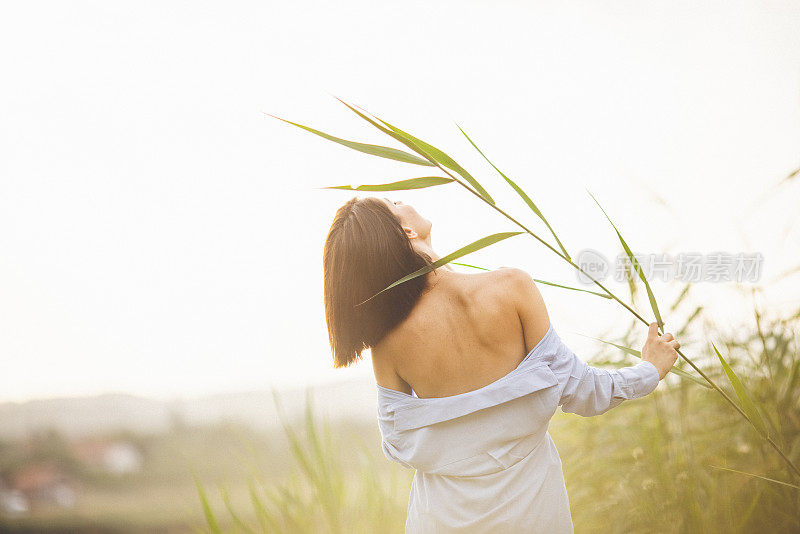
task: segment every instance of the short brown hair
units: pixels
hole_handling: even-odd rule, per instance
[[[360,359],[362,351],[373,346],[407,317],[427,286],[427,276],[419,276],[396,286],[361,305],[356,305],[382,290],[397,280],[433,262],[429,255],[414,249],[397,216],[377,197],[354,197],[337,210],[326,240],[323,253],[325,314],[335,369],[348,366]]]

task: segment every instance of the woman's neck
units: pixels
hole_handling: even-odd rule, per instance
[[[430,241],[419,241],[413,244],[416,251],[427,254],[433,262],[440,260],[441,258],[433,249],[430,245]],[[451,272],[455,272],[453,268],[448,263],[436,269],[434,273],[444,270]]]

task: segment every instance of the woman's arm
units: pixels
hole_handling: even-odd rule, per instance
[[[550,367],[558,378],[561,391],[559,403],[564,412],[573,413],[583,416],[592,416],[602,414],[626,400],[630,400],[647,395],[657,387],[660,378],[658,370],[650,361],[643,361],[633,366],[608,370],[590,366],[579,358],[560,340]]]
[[[549,347],[544,357],[559,381],[560,395],[559,403],[563,411],[584,416],[599,415],[618,405],[624,400],[641,397],[653,391],[678,358],[676,350],[680,345],[669,332],[659,337],[656,322],[650,326],[648,338],[642,351],[642,362],[625,368],[608,370],[590,366],[579,358],[555,334],[554,345]],[[521,269],[511,269],[512,296],[522,325],[528,351],[532,350],[539,339],[543,337],[542,331],[550,326],[547,311],[540,293],[531,276]]]

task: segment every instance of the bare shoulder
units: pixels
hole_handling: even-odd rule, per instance
[[[522,269],[514,267],[501,267],[496,270],[491,272],[493,273],[509,282],[514,282],[518,283],[523,282],[526,278],[533,281],[533,279],[528,272]]]
[[[495,288],[504,291],[511,292],[524,282],[524,278],[529,275],[524,270],[512,267],[500,267],[500,268],[473,276],[481,278],[481,285],[484,287]]]
[[[502,267],[497,270],[492,272],[503,289],[509,292],[509,296],[514,297],[528,297],[538,295],[538,289],[532,276],[526,271],[522,269],[513,267]]]
[[[491,295],[493,297],[498,298],[506,304],[512,303],[518,297],[520,292],[538,291],[532,277],[525,271],[521,269],[512,267],[502,267],[495,270],[477,274],[466,275],[474,282],[470,285],[474,293],[485,296]]]
[[[545,303],[533,277],[525,270],[513,267],[502,267],[482,274],[487,277],[482,280],[480,285],[485,289],[489,289],[506,304],[511,304],[519,315],[539,319],[545,319],[544,333],[549,326]]]
[[[524,283],[525,272],[520,269],[505,267],[481,273],[473,273],[464,275],[459,285],[462,300],[468,308],[479,314],[484,318],[493,311],[504,310],[508,311],[515,306],[514,297]]]

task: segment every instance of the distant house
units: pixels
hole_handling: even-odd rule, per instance
[[[75,456],[86,465],[114,474],[124,474],[137,472],[142,468],[143,457],[138,447],[124,440],[98,439],[89,439],[78,442],[74,446]]]
[[[26,465],[11,475],[9,483],[0,488],[0,507],[9,514],[23,514],[28,512],[31,507],[42,505],[54,505],[64,508],[71,508],[75,506],[76,500],[76,483],[74,479],[57,466],[51,463],[44,462]]]
[[[15,490],[0,488],[0,516],[11,516],[9,517],[24,515],[28,513],[30,509],[28,500],[22,492]]]
[[[30,507],[27,499],[23,493],[12,488],[7,480],[0,478],[0,516],[9,516],[11,517],[28,513]]]

